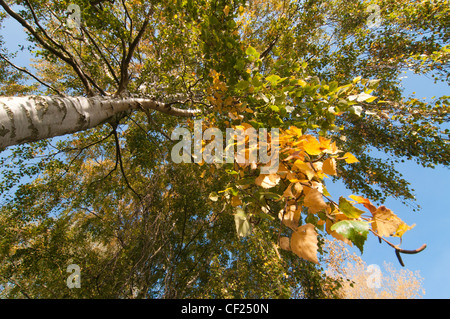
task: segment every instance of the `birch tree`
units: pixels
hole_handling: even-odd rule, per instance
[[[364,252],[364,243],[371,238],[391,247],[402,264],[401,254],[416,254],[427,247],[400,247],[402,235],[414,229],[382,203],[390,196],[406,202],[414,200],[413,191],[395,168],[395,161],[403,157],[429,167],[450,164],[449,133],[442,125],[448,122],[449,103],[446,95],[427,101],[404,95],[397,78],[406,68],[448,83],[448,6],[442,1],[324,1],[195,0],[151,1],[58,1],[51,4],[41,0],[1,1],[0,23],[12,19],[28,34],[29,46],[21,48],[34,54],[32,65],[17,65],[7,45],[1,41],[0,139],[2,174],[1,240],[1,275],[4,295],[23,297],[211,297],[281,297],[322,298],[335,296],[336,287],[321,269],[323,238],[331,236]],[[182,128],[190,132],[200,126],[200,136],[209,129],[279,129],[279,164],[273,174],[261,174],[262,162],[249,162],[252,146],[244,146],[244,161],[207,163],[189,153],[190,163],[175,164],[171,157],[173,130]],[[349,198],[332,199],[326,188],[327,178],[340,179],[355,193]],[[79,289],[64,289],[68,264],[79,264],[84,281]],[[387,163],[369,155],[369,149],[377,149],[395,157]],[[268,134],[266,142],[259,140],[258,150],[276,138]],[[209,139],[200,145],[200,153],[209,147]]]

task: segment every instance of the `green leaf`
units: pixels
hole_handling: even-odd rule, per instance
[[[279,107],[275,105],[271,105],[270,108],[272,111],[278,113],[280,111]]]
[[[266,76],[266,80],[271,83],[272,86],[275,86],[281,78],[277,75],[271,75],[267,77]]]
[[[267,213],[263,212],[259,212],[258,214],[257,212],[257,216],[262,218],[273,222],[275,219],[276,218],[272,216]]]
[[[339,208],[341,212],[345,215],[350,218],[358,218],[365,212],[353,206],[352,203],[345,198],[344,197],[340,197],[339,202]]]
[[[257,75],[253,77],[252,80],[252,85],[256,88],[260,87],[263,84],[260,79],[260,76]]]
[[[254,184],[255,180],[255,177],[253,176],[249,176],[251,177],[248,177],[241,179],[236,182],[239,185],[245,185]]]
[[[378,80],[370,80],[367,85],[368,88],[372,89],[376,89],[378,86],[381,80],[377,79]]]
[[[352,220],[345,220],[334,224],[331,228],[332,231],[335,231],[351,241],[357,247],[358,247],[362,255],[363,251],[363,246],[365,241],[366,241],[369,230],[369,224],[368,222]]]
[[[251,60],[259,59],[260,55],[256,50],[254,47],[250,46],[246,49],[246,54],[254,59]]]
[[[241,90],[245,90],[249,87],[250,83],[249,82],[245,80],[241,80],[241,82],[240,80],[236,86],[237,89]]]
[[[336,91],[338,87],[338,83],[337,81],[333,81],[329,83],[329,91],[332,92]]]

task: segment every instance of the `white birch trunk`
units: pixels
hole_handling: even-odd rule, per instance
[[[154,100],[138,98],[125,98],[77,97],[35,96],[27,96],[23,97],[0,97],[0,150],[8,146],[31,142],[72,133],[92,128],[110,119],[115,115],[125,111],[142,108],[156,110],[170,115],[188,117],[194,115],[197,111],[178,109]]]

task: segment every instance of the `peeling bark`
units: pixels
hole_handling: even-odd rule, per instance
[[[81,131],[92,128],[107,121],[121,112],[139,109],[151,109],[174,116],[185,117],[193,116],[199,111],[179,109],[172,107],[168,104],[162,103],[151,99],[133,98],[76,97],[38,96],[26,96],[24,97],[0,97],[0,149],[13,145],[31,142]]]

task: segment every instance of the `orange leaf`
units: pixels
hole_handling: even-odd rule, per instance
[[[233,196],[231,200],[231,205],[234,207],[238,206],[242,204],[242,202],[238,196]]]
[[[318,245],[317,234],[314,225],[308,223],[297,228],[297,230],[292,235],[290,243],[291,250],[297,255],[301,258],[318,264],[318,260],[317,255]]]
[[[318,189],[305,187],[304,190],[306,194],[306,195],[303,202],[304,206],[309,207],[309,212],[312,213],[316,213],[327,208],[328,206],[323,199],[322,194],[317,190]]]
[[[279,247],[285,250],[291,251],[290,246],[290,239],[287,237],[281,237],[280,240]]]
[[[376,207],[367,199],[363,197],[354,195],[350,195],[349,198],[350,198],[361,204],[362,204],[372,213],[374,213],[376,211]]]
[[[287,211],[281,210],[279,214],[279,218],[282,222],[285,225],[295,231],[298,227],[298,225],[301,215],[301,208],[299,209],[298,210],[296,205],[288,205]]]
[[[295,198],[295,196],[292,192],[291,188],[293,184],[292,182],[286,189],[283,193],[283,197],[290,198]]]
[[[336,168],[336,163],[335,158],[327,158],[323,163],[322,170],[325,174],[332,175],[337,175]]]

